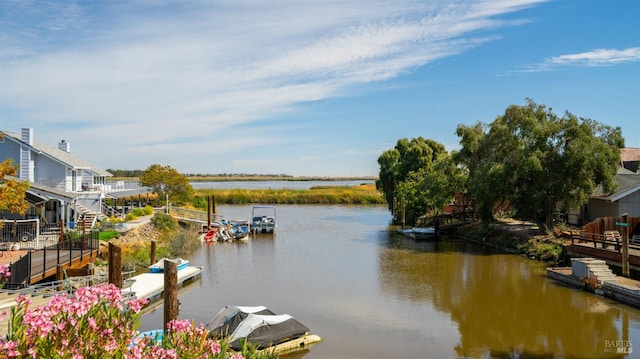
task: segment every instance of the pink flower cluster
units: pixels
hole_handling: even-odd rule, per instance
[[[0,288],[2,288],[2,284],[11,276],[10,267],[6,265],[0,265]]]
[[[123,303],[120,289],[110,284],[81,288],[72,296],[54,296],[46,305],[29,310],[30,302],[26,296],[17,297],[17,305],[11,309],[9,332],[6,336],[0,338],[0,359],[9,358],[34,358],[53,357],[78,359],[85,358],[197,358],[244,359],[245,355],[238,353],[228,353],[226,343],[220,343],[208,338],[208,332],[202,324],[197,326],[188,321],[173,321],[169,322],[161,340],[140,335],[138,329],[141,316],[140,310],[148,303],[146,299],[136,299]],[[275,358],[278,356],[250,351],[247,358]]]

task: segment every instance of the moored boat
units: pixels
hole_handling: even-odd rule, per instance
[[[164,272],[164,266],[165,260],[169,260],[176,263],[178,268],[176,269],[181,270],[189,266],[189,261],[181,258],[171,259],[167,258],[163,258],[158,261],[152,265],[148,267],[150,272],[153,273],[160,273]]]
[[[248,220],[230,220],[229,223],[229,231],[234,240],[248,240],[250,232],[250,225]]]
[[[287,314],[277,315],[264,306],[227,306],[220,310],[207,326],[209,330],[209,336],[213,338],[227,338],[230,349],[240,350],[245,342],[255,347],[259,350],[265,350],[272,353],[281,354],[307,349],[313,344],[320,342],[321,338],[316,335],[309,334],[309,328]]]
[[[252,216],[251,231],[254,233],[269,233],[274,234],[277,228],[276,215],[276,208],[273,206],[254,206],[252,209]]]

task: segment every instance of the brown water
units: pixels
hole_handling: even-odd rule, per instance
[[[180,296],[180,318],[206,324],[224,305],[265,305],[277,313],[289,313],[325,340],[307,351],[288,358],[518,358],[575,358],[640,357],[640,311],[591,294],[564,287],[545,277],[545,265],[519,256],[503,254],[457,240],[444,239],[439,242],[416,242],[388,230],[390,216],[385,206],[278,206],[278,231],[275,237],[261,236],[246,243],[225,243],[203,244],[202,249],[189,257],[192,264],[205,266],[202,278],[189,286]],[[249,218],[251,206],[223,206],[216,209],[228,219]],[[142,330],[157,329],[162,323],[162,307],[143,318]],[[615,340],[630,340],[633,354],[620,356],[610,347]]]

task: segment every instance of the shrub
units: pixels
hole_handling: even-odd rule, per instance
[[[164,213],[156,213],[151,220],[152,224],[159,230],[172,230],[178,228],[178,224],[176,220],[172,217]]]
[[[161,342],[147,336],[140,336],[138,331],[141,315],[140,309],[148,302],[144,298],[123,302],[120,289],[111,284],[103,284],[97,286],[79,288],[73,297],[61,296],[54,296],[46,305],[30,310],[30,300],[23,295],[17,296],[17,305],[11,309],[10,325],[7,335],[0,337],[0,359],[29,357],[38,358],[187,358],[244,358],[244,354],[227,352],[228,343],[208,338],[208,332],[202,324],[196,326],[188,321],[169,321]],[[270,359],[278,356],[265,352],[258,353],[247,351],[247,357]]]

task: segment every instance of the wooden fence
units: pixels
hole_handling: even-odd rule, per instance
[[[626,221],[621,217],[601,217],[583,226],[581,230],[575,231],[570,231],[570,236],[572,244],[576,243],[593,243],[593,247],[597,248],[599,243],[601,248],[613,247],[616,251],[620,251],[622,244],[622,237],[626,234],[629,239],[629,249],[640,249],[640,221],[640,217],[627,217]],[[628,226],[621,225],[621,223],[628,223]]]
[[[622,217],[618,216],[619,217],[601,217],[589,223],[585,224],[582,228],[582,230],[588,233],[598,234],[603,235],[607,231],[612,231],[617,230],[622,233],[624,227],[615,224],[618,223],[624,222]],[[630,239],[633,235],[640,235],[640,217],[627,217],[626,223],[630,224],[626,229]]]

